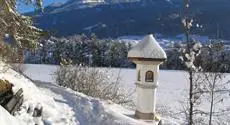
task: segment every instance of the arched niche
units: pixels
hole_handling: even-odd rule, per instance
[[[149,71],[146,72],[145,77],[145,82],[153,82],[154,80],[154,73],[153,72],[149,70]]]

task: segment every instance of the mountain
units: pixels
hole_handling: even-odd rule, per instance
[[[140,0],[70,0],[65,3],[60,2],[56,3],[54,3],[45,8],[46,13],[56,13],[64,11],[69,11],[79,9],[94,7],[98,5],[106,5],[118,3],[124,3],[137,2]]]
[[[58,36],[65,36],[82,33],[88,34],[95,33],[100,37],[116,37],[126,35],[141,35],[149,33],[159,33],[171,36],[181,34],[183,30],[180,16],[182,12],[183,4],[181,0],[111,0],[71,0],[63,4],[54,4],[49,6],[44,9],[44,13],[34,12],[24,14],[27,15],[33,16],[37,26],[43,29],[48,30],[54,33]],[[229,33],[230,19],[229,13],[230,13],[230,0],[192,0],[190,6],[190,16],[194,19],[192,33],[195,34],[203,35],[215,38],[218,37],[226,39],[230,39]]]

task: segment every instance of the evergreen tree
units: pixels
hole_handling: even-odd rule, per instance
[[[15,55],[11,53],[17,53],[16,57],[21,56],[23,57],[23,53],[22,49],[28,49],[35,48],[38,42],[37,42],[41,35],[43,35],[43,31],[34,27],[32,21],[30,17],[24,16],[17,12],[16,5],[17,1],[15,0],[0,0],[0,25],[1,29],[0,34],[0,49],[1,57],[10,57],[14,56]],[[37,8],[41,9],[42,4],[42,0],[37,0],[34,2],[31,0],[21,0],[18,2],[23,2],[27,4],[34,4]],[[10,46],[4,43],[7,41],[4,39],[8,39],[14,46]],[[4,53],[8,53],[9,56],[4,55]],[[2,61],[6,59],[2,58]],[[19,60],[21,59],[17,59],[15,60]]]
[[[16,0],[0,0],[0,24],[1,29],[0,34],[0,41],[4,42],[3,41],[3,40],[6,36],[11,37],[16,42],[19,47],[26,48],[32,48],[36,46],[38,40],[42,34],[42,31],[33,26],[33,25],[32,21],[30,17],[24,16],[18,13],[16,9]],[[37,8],[41,8],[42,2],[42,0],[36,0],[36,2],[35,3]],[[24,2],[27,4],[33,4],[32,0],[20,0],[20,2]]]

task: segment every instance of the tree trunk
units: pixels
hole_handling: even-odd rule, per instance
[[[190,87],[189,90],[189,123],[187,124],[192,125],[193,123],[193,106],[194,108],[193,101],[193,79],[192,75],[193,75],[192,71],[190,69],[189,74]]]
[[[193,99],[193,72],[191,68],[188,68],[187,70],[189,74],[189,108],[188,125],[192,125],[193,123],[193,110],[194,106]],[[191,50],[190,49],[191,45],[189,37],[189,26],[188,22],[189,24],[188,20],[189,21],[188,17],[189,9],[188,10],[189,4],[189,0],[184,0],[184,10],[183,19],[185,22],[184,28],[184,32],[186,39],[187,48],[185,49],[187,49],[187,53],[190,54]]]
[[[213,102],[214,95],[213,97],[213,90],[211,93],[212,98],[211,96],[211,103],[210,112],[209,121],[209,125],[213,124],[211,123],[212,121],[212,114],[213,108],[213,104],[214,100]]]
[[[213,124],[212,123],[212,116],[213,112],[214,98],[214,94],[215,84],[216,82],[214,78],[214,81],[212,85],[211,94],[211,99],[210,110],[209,121],[209,125]]]

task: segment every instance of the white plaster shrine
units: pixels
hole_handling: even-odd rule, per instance
[[[137,93],[136,108],[135,117],[139,119],[144,119],[153,120],[156,116],[155,112],[156,100],[156,90],[158,86],[159,69],[159,65],[164,61],[165,61],[167,57],[166,54],[155,39],[151,33],[150,35],[148,35],[134,47],[128,52],[128,58],[133,61],[136,65],[136,95]]]

